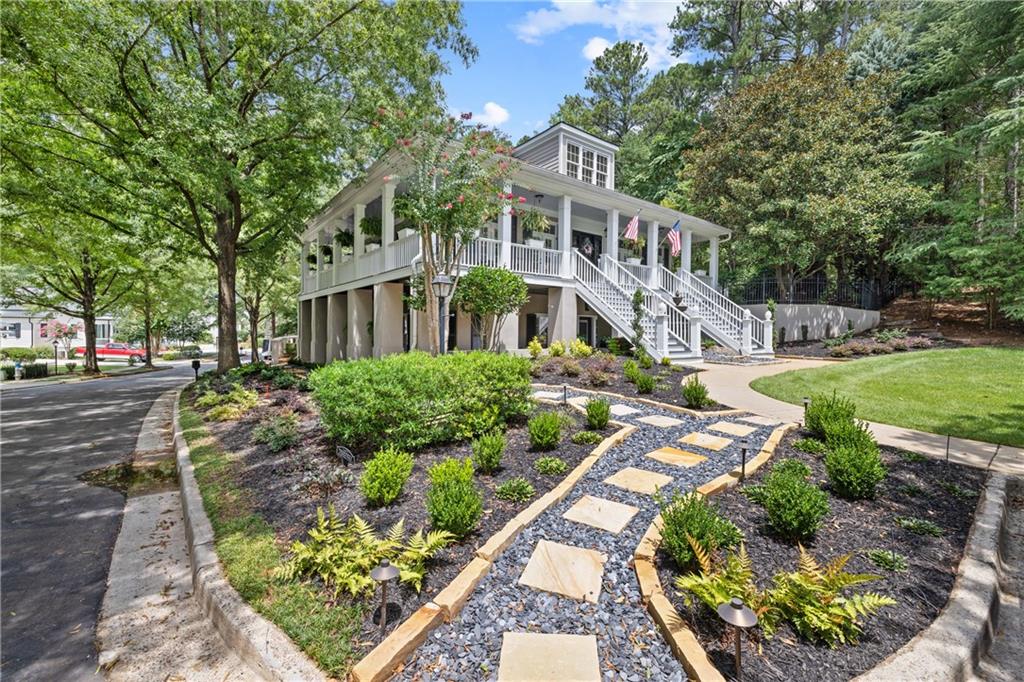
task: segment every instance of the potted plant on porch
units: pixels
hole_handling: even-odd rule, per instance
[[[532,248],[544,248],[546,244],[545,240],[536,238],[533,235],[545,235],[549,233],[550,227],[550,222],[547,216],[542,213],[535,207],[530,207],[521,210],[518,214],[518,224],[523,231],[525,239],[525,243]]]
[[[366,252],[370,252],[380,248],[380,240],[382,233],[382,218],[373,216],[364,216],[360,222],[359,229],[368,238],[377,240],[375,242],[367,241],[365,245]]]
[[[626,239],[625,244],[631,256],[627,256],[626,263],[633,265],[640,265],[644,249],[646,245],[646,241],[643,236],[639,236],[635,239]]]

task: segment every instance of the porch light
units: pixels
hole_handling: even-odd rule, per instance
[[[439,273],[434,276],[431,283],[432,288],[435,295],[438,299],[438,307],[439,313],[438,317],[439,329],[439,354],[444,354],[446,351],[446,340],[447,320],[442,318],[444,317],[445,303],[446,298],[451,294],[453,287],[453,281],[447,274]]]
[[[391,565],[388,559],[382,559],[377,567],[371,570],[370,577],[381,586],[381,603],[379,611],[380,629],[380,637],[383,642],[386,629],[387,615],[387,587],[388,583],[398,577],[400,573],[399,569]]]
[[[741,630],[757,625],[758,619],[756,613],[744,604],[740,598],[734,596],[729,602],[718,605],[717,612],[721,619],[735,628],[735,654],[736,680],[742,680],[741,657]]]

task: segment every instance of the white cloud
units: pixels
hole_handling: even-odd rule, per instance
[[[649,57],[648,66],[653,71],[658,71],[684,60],[671,54],[672,35],[668,25],[675,16],[676,6],[674,2],[638,0],[591,0],[584,2],[565,0],[553,0],[550,6],[527,12],[522,21],[512,27],[518,39],[529,44],[541,44],[544,38],[575,26],[595,25],[614,31],[617,39],[643,43]],[[592,60],[591,54],[596,48],[595,43],[603,38],[591,38],[583,48],[583,55]]]
[[[585,58],[590,61],[594,61],[598,57],[609,47],[611,46],[611,42],[604,38],[595,36],[588,41],[583,48],[582,52]]]
[[[481,123],[487,126],[496,126],[500,125],[508,120],[510,115],[507,109],[492,101],[487,101],[483,107],[483,113],[478,114],[474,112],[473,121]]]

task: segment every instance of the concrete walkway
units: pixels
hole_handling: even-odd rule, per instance
[[[769,397],[750,388],[750,383],[757,378],[794,370],[828,366],[835,363],[829,361],[806,359],[795,360],[790,359],[779,363],[759,365],[725,365],[704,363],[701,379],[708,386],[712,398],[728,406],[776,418],[785,422],[803,422],[803,408]],[[991,469],[1012,475],[1024,475],[1024,449],[1002,446],[993,461],[996,445],[967,439],[951,438],[949,448],[949,460],[977,468],[987,468],[991,459]],[[944,458],[946,451],[946,436],[891,425],[868,422],[877,441],[883,445],[905,449],[936,458]]]

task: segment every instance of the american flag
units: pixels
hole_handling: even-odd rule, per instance
[[[625,238],[629,240],[636,240],[639,232],[639,214],[635,214],[628,223],[624,235]]]
[[[671,245],[671,256],[675,256],[679,254],[681,250],[681,238],[680,221],[677,220],[668,234],[667,238]]]

